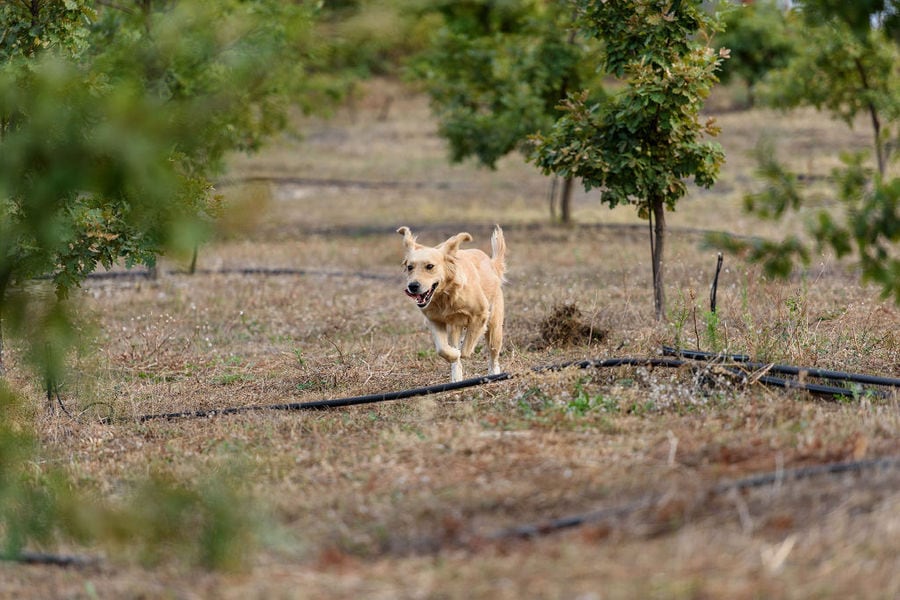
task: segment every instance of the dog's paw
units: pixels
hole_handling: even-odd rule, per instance
[[[448,346],[443,348],[439,351],[439,355],[443,358],[449,362],[455,362],[460,359],[461,354],[458,349]]]

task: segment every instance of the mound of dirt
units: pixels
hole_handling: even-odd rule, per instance
[[[586,322],[580,309],[573,303],[556,304],[549,315],[540,322],[540,343],[545,346],[561,346],[587,344],[604,341],[608,335],[608,331]]]

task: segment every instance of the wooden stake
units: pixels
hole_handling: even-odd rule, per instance
[[[717,256],[717,265],[710,293],[710,311],[715,314],[717,307],[716,300],[718,281],[723,262],[723,256],[720,251]]]

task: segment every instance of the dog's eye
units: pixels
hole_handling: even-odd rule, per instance
[[[414,267],[412,266],[414,265],[407,265],[406,270],[408,271],[412,271]]]
[[[433,270],[434,266],[433,264],[427,264],[426,266],[426,270],[430,270],[429,271]]]

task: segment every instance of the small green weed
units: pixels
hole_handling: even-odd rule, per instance
[[[718,313],[713,311],[705,311],[704,314],[706,344],[709,352],[717,353],[723,350],[723,345],[719,336],[720,322]]]
[[[532,387],[527,390],[518,398],[517,407],[522,417],[532,419],[549,407],[552,403],[552,399],[538,387]]]
[[[293,355],[299,366],[304,366],[305,362],[301,348],[297,347],[292,350]]]
[[[302,381],[297,383],[295,387],[296,391],[308,391],[329,389],[333,387],[330,382],[323,380],[310,380],[306,381]]]
[[[670,323],[673,328],[673,344],[675,348],[680,349],[688,347],[684,338],[684,331],[688,318],[692,319],[697,350],[701,350],[701,334],[698,319],[698,307],[696,301],[697,296],[695,290],[689,288],[687,299],[683,292],[679,292],[680,303],[669,312]],[[721,323],[717,312],[709,311],[703,311],[702,316],[705,327],[702,337],[707,350],[711,352],[720,352],[723,348],[723,343],[720,335]]]
[[[632,401],[626,410],[627,413],[633,415],[641,417],[654,412],[657,408],[656,404],[653,400],[647,399],[642,402],[636,401]]]
[[[609,413],[617,413],[619,409],[618,401],[614,398],[604,396],[601,394],[593,395],[584,387],[589,380],[579,379],[575,384],[575,388],[573,396],[567,403],[565,409],[566,413],[582,416],[591,411],[597,409]]]
[[[254,380],[254,376],[241,373],[226,373],[213,379],[213,383],[224,386],[250,381]]]
[[[240,366],[244,364],[244,359],[237,355],[231,355],[223,360],[223,364],[230,366]]]
[[[671,324],[674,329],[674,337],[673,344],[676,349],[680,349],[684,347],[684,341],[683,336],[685,324],[690,313],[688,306],[683,293],[679,289],[679,297],[680,303],[675,307],[670,310],[669,316]]]

